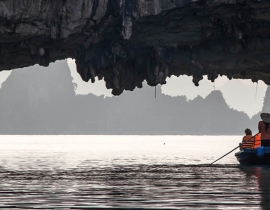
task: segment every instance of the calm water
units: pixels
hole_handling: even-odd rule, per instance
[[[207,165],[238,145],[242,137],[236,136],[1,136],[0,143],[0,209],[89,209],[98,208],[121,209],[226,209],[270,209],[270,167],[240,167],[233,153],[218,162],[218,165],[211,166]]]

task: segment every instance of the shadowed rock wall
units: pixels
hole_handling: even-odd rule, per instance
[[[226,75],[230,78],[248,78],[255,82],[260,79],[269,85],[270,81],[269,69],[270,65],[269,55],[270,51],[270,22],[269,9],[270,3],[266,1],[234,0],[223,1],[219,0],[214,1],[168,0],[61,0],[55,1],[47,0],[0,0],[0,70],[6,70],[38,64],[48,66],[50,62],[69,57],[76,58],[77,70],[84,81],[95,81],[96,77],[105,79],[107,88],[112,89],[113,95],[119,95],[125,90],[133,90],[137,87],[141,89],[144,79],[151,86],[166,83],[166,77],[173,75],[193,75],[193,82],[197,86],[203,75],[208,75],[209,80],[213,81],[220,75]]]

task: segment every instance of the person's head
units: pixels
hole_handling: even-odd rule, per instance
[[[265,130],[268,130],[270,122],[270,114],[268,113],[261,113],[261,116],[260,114],[262,121],[263,119],[263,121],[265,125]]]
[[[269,124],[270,122],[270,114],[268,113],[262,113],[260,114],[261,118],[264,122]]]
[[[245,130],[245,134],[248,135],[252,135],[252,131],[248,128]]]

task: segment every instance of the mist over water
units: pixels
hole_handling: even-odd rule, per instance
[[[155,208],[172,209],[267,209],[269,204],[268,195],[270,190],[267,177],[270,172],[269,168],[253,167],[240,167],[233,153],[221,160],[215,166],[209,166],[209,164],[236,146],[241,140],[241,136],[1,136],[0,161],[1,168],[0,173],[0,208],[41,209],[88,209],[95,208],[122,209],[143,208],[150,209]]]
[[[144,164],[148,165],[163,164],[181,164],[185,165],[194,164],[208,164],[226,152],[231,148],[235,148],[241,140],[241,136],[164,136],[160,135],[154,136],[78,136],[40,136],[3,136],[0,140],[1,147],[0,150],[0,165],[6,169],[11,170],[27,170],[35,168],[42,170],[67,169],[85,167],[89,168],[98,167],[110,167],[116,165],[131,165]],[[220,164],[238,164],[233,154],[219,161]]]

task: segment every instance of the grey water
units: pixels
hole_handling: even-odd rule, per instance
[[[233,153],[222,159],[213,166],[209,164],[238,145],[241,140],[241,136],[1,136],[0,141],[0,209],[7,209],[270,209],[270,181],[269,176],[270,168],[261,166],[245,167],[239,165]]]

